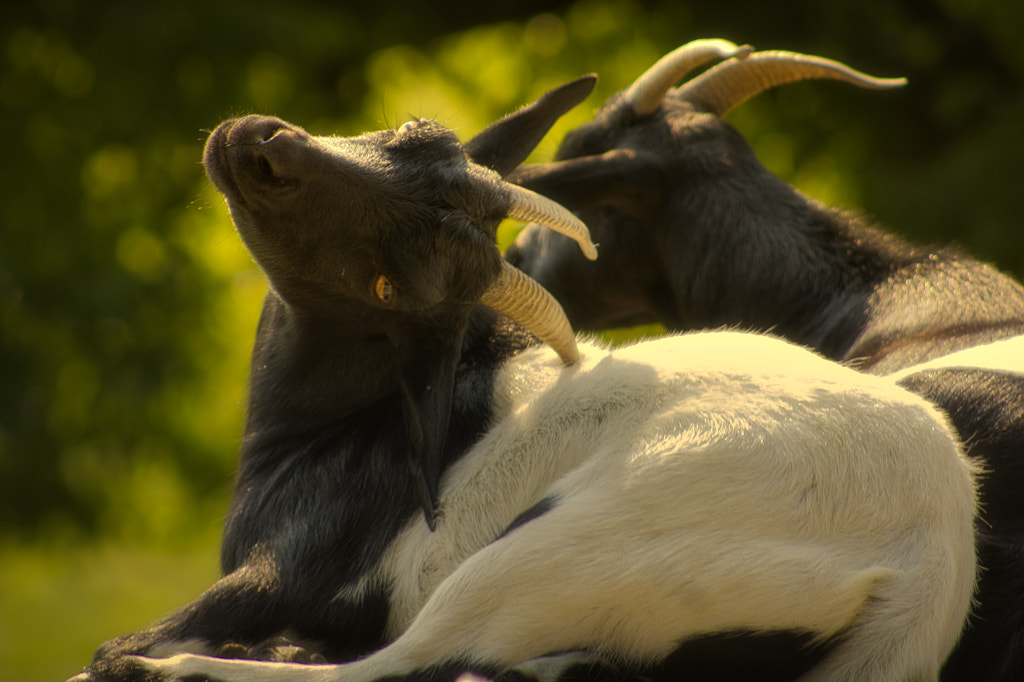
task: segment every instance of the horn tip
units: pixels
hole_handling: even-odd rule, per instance
[[[564,366],[569,367],[576,365],[580,361],[580,357],[578,349],[574,343],[568,348],[561,348],[556,351]]]
[[[746,44],[737,47],[731,57],[735,59],[744,59],[753,53],[754,49],[752,45]]]
[[[860,86],[870,89],[879,89],[879,90],[900,88],[908,85],[908,79],[904,77],[886,78],[882,78],[868,77],[868,79],[862,81]]]

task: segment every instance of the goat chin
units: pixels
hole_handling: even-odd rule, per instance
[[[494,425],[443,477],[436,531],[430,532],[419,518],[408,522],[365,583],[391,585],[390,645],[362,660],[339,666],[301,666],[212,659],[189,655],[145,662],[147,666],[178,677],[202,673],[223,680],[332,680],[359,682],[459,669],[494,675],[546,654],[583,649],[627,661],[655,661],[668,657],[682,641],[718,632],[791,630],[809,633],[811,640],[839,642],[806,680],[931,680],[957,638],[969,607],[975,576],[972,526],[975,513],[974,474],[940,412],[888,379],[863,375],[772,337],[726,332],[675,336],[614,350],[583,342],[579,364],[565,369],[550,349],[530,349],[507,362],[496,379]],[[362,589],[354,587],[334,599],[357,600]]]

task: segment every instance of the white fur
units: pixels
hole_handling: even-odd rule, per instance
[[[970,603],[975,574],[972,524],[976,507],[972,471],[939,412],[887,379],[859,374],[792,345],[764,336],[726,332],[674,336],[612,351],[582,343],[580,364],[564,369],[549,349],[531,350],[510,361],[497,378],[494,425],[487,434],[443,479],[438,527],[432,534],[419,518],[409,521],[374,574],[336,598],[354,598],[367,583],[385,582],[392,587],[391,646],[348,665],[320,666],[229,661],[186,655],[147,663],[178,675],[202,672],[227,680],[329,680],[359,682],[403,674],[446,661],[469,660],[507,668],[552,652],[585,649],[620,659],[650,660],[665,656],[686,638],[731,629],[803,629],[824,637],[845,631],[845,641],[806,680],[932,680],[958,636]],[[519,513],[549,495],[558,499],[554,509],[494,541]]]
[[[1024,376],[1024,336],[1017,336],[983,345],[965,349],[910,367],[889,375],[890,379],[896,381],[916,373],[929,370],[954,368],[963,369],[984,369]]]

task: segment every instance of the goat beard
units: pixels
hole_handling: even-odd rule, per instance
[[[410,350],[399,371],[398,381],[403,399],[403,411],[409,446],[408,455],[409,467],[428,527],[433,531],[436,527],[436,513],[439,483],[451,412],[455,373],[461,353],[463,340],[467,326],[464,322],[455,334],[442,335],[410,345]]]

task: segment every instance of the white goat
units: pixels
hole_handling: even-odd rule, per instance
[[[391,592],[390,645],[361,661],[334,666],[235,661],[188,655],[145,661],[146,667],[180,678],[201,674],[224,680],[330,680],[352,682],[470,671],[493,676],[540,655],[577,650],[593,651],[620,664],[648,664],[667,658],[682,642],[714,633],[796,631],[830,647],[828,655],[801,680],[933,680],[964,622],[974,582],[972,473],[941,416],[926,403],[884,379],[858,374],[787,343],[763,336],[724,332],[671,337],[613,351],[583,344],[579,366],[564,368],[547,348],[524,351],[502,367],[495,388],[495,422],[484,438],[443,476],[436,532],[413,518],[392,544],[377,569],[335,599],[358,601],[370,583],[388,584]]]

